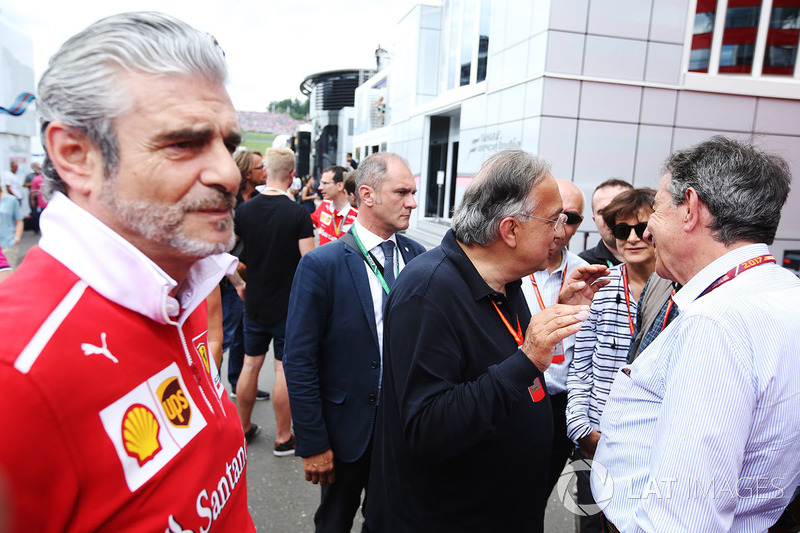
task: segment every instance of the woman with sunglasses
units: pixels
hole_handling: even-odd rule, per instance
[[[567,434],[578,446],[584,457],[589,459],[593,457],[600,435],[598,431],[601,414],[617,371],[625,364],[635,325],[638,301],[645,283],[655,269],[655,258],[653,246],[643,238],[648,221],[652,213],[655,191],[647,187],[623,191],[602,210],[602,216],[614,235],[617,248],[625,262],[610,269],[611,282],[596,293],[591,305],[590,316],[576,336],[573,360],[570,366],[567,381],[568,400],[567,409]],[[586,475],[585,484],[578,480],[578,503],[593,503],[585,500],[585,495],[591,496]]]

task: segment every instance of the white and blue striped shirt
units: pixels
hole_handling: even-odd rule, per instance
[[[637,302],[629,289],[630,310],[626,302],[621,264],[610,269],[610,283],[596,293],[591,303],[590,316],[576,335],[574,354],[567,380],[568,399],[567,410],[567,435],[574,443],[594,430],[599,430],[600,418],[617,371],[627,361],[627,353],[632,339],[629,316],[635,320],[637,309]]]
[[[569,276],[577,267],[588,263],[576,255],[564,249],[562,255],[562,261],[558,268],[551,274],[547,269],[533,273],[545,307],[552,305],[557,302],[563,279]],[[563,339],[564,359],[563,363],[554,363],[550,365],[545,373],[545,380],[548,391],[551,395],[566,392],[567,373],[572,359],[575,340],[575,334]],[[522,281],[521,288],[529,307],[532,316],[541,311],[539,303],[530,276],[526,276]]]
[[[698,297],[709,285],[736,265],[769,252],[765,244],[743,246],[720,257],[698,273],[673,298],[681,313],[633,363],[618,373],[601,422],[601,437],[595,458],[613,478],[613,495],[604,513],[621,531],[718,531],[763,532],[775,522],[789,501],[800,480],[800,279],[774,263],[748,269],[706,295]],[[603,481],[598,467],[592,474],[592,488],[597,502],[607,498]]]

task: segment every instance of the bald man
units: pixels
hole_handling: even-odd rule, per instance
[[[556,302],[564,281],[576,267],[588,263],[566,249],[582,222],[585,203],[584,195],[580,188],[570,181],[564,180],[556,180],[562,202],[562,212],[568,217],[563,233],[558,232],[553,239],[557,247],[548,253],[548,267],[522,279],[522,288],[532,316]],[[566,381],[569,365],[572,359],[574,343],[574,335],[566,338],[556,346],[552,363],[545,373],[545,378],[547,389],[551,396],[551,405],[553,412],[553,440],[547,489],[544,496],[548,498],[574,447],[566,432],[566,406],[567,402]]]

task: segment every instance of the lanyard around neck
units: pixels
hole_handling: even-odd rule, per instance
[[[628,282],[627,269],[624,263],[621,268],[623,281],[623,286],[625,297],[628,318],[630,331],[632,336],[633,336],[635,329],[634,323],[630,311],[630,306],[629,287]]]
[[[277,188],[269,186],[268,186],[263,189],[264,192],[269,191],[276,192],[284,195],[288,197],[290,197],[291,196],[287,192]]]
[[[697,297],[699,298],[707,294],[736,277],[738,275],[751,268],[770,263],[777,263],[776,259],[770,254],[765,254],[742,263],[736,266],[720,277],[716,280]]]
[[[673,288],[670,296],[663,323],[661,329],[663,331],[667,324],[670,312],[673,307],[674,303],[673,299],[676,293],[675,289]]]
[[[501,319],[503,323],[516,342],[519,347],[523,346],[524,340],[522,333],[518,315],[516,317],[516,330],[512,327],[508,320],[505,316],[500,310],[496,303],[492,300],[491,300],[494,307]]]
[[[390,290],[381,271],[375,262],[371,254],[369,254],[357,234],[356,227],[352,225],[352,233],[358,247],[368,266],[372,271],[378,280],[386,294],[389,294]],[[399,261],[395,261],[395,268],[396,276],[399,275]],[[384,258],[384,263],[386,262],[386,258]],[[395,245],[395,250],[398,248]]]
[[[543,299],[539,290],[537,283],[535,279],[534,274],[530,274],[530,278],[541,310],[545,310],[545,306],[543,302]],[[561,270],[561,284],[554,303],[557,303],[560,293],[563,288],[565,276],[565,270]]]

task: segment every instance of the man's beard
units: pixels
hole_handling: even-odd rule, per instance
[[[114,178],[106,179],[103,185],[102,200],[105,205],[116,212],[127,226],[148,240],[174,249],[184,255],[199,258],[231,250],[235,244],[232,217],[218,222],[216,230],[221,231],[229,228],[229,238],[223,242],[209,242],[200,238],[187,236],[183,224],[187,214],[200,210],[233,210],[236,200],[232,194],[222,191],[216,191],[206,198],[195,200],[181,200],[171,205],[165,206],[142,201],[129,201],[118,197]]]

